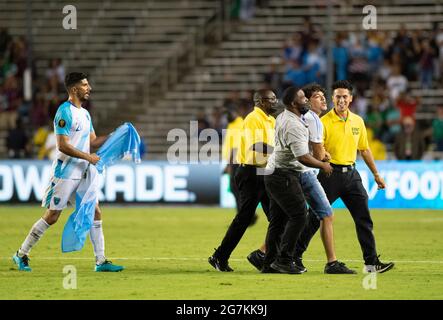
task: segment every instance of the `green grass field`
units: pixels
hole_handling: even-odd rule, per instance
[[[62,254],[60,249],[61,231],[70,211],[65,211],[57,224],[50,228],[30,254],[32,272],[26,273],[15,270],[11,257],[23,240],[32,225],[42,214],[41,208],[0,206],[0,299],[146,299],[150,300],[201,299],[360,299],[443,299],[443,212],[411,210],[397,211],[372,210],[378,249],[382,261],[393,260],[397,264],[393,270],[376,276],[376,289],[364,290],[361,255],[352,219],[346,211],[337,210],[335,228],[337,254],[339,258],[358,271],[358,275],[323,275],[324,255],[319,235],[315,236],[304,259],[308,272],[302,275],[260,274],[244,258],[263,241],[267,224],[262,213],[256,225],[248,229],[244,237],[231,257],[230,265],[236,270],[231,273],[219,273],[208,264],[207,259],[219,243],[234,214],[233,210],[213,208],[195,208],[103,207],[104,225],[107,257],[117,264],[123,264],[127,269],[120,273],[95,273],[92,247],[89,240],[81,252]],[[73,265],[77,271],[77,290],[63,289],[63,268],[67,265]]]

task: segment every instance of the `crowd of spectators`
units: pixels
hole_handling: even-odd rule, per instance
[[[386,159],[388,150],[398,159],[421,159],[427,150],[443,152],[443,106],[435,105],[437,111],[434,119],[417,119],[417,111],[423,111],[422,99],[417,93],[440,88],[443,82],[443,28],[436,25],[431,31],[407,30],[404,25],[396,32],[377,31],[359,32],[337,32],[333,49],[333,66],[334,80],[348,79],[354,84],[355,88],[352,110],[363,118],[370,133],[372,150],[377,160]],[[301,30],[293,34],[284,43],[280,56],[271,57],[268,70],[262,77],[264,87],[274,90],[279,97],[285,88],[292,85],[301,86],[314,82],[326,86],[327,59],[326,38],[321,27],[315,26],[308,16],[304,20]],[[200,129],[213,128],[221,132],[228,122],[224,112],[232,110],[243,104],[253,105],[251,92],[232,91],[227,96],[222,106],[215,108],[208,116],[201,112],[198,117]]]
[[[423,106],[422,99],[418,94],[424,90],[440,88],[443,82],[443,28],[436,25],[431,31],[407,30],[404,25],[396,32],[377,31],[354,32],[338,32],[335,37],[333,51],[333,69],[334,80],[349,79],[355,86],[354,99],[352,105],[353,111],[363,117],[374,141],[382,159],[386,153],[381,146],[395,153],[396,157],[401,158],[399,144],[411,144],[409,131],[412,122],[414,136],[418,134],[425,143],[418,150],[433,150],[443,152],[443,106],[438,106],[435,117],[428,121],[419,121],[416,116]],[[54,147],[51,121],[59,104],[66,98],[63,85],[65,70],[61,59],[48,60],[48,66],[44,74],[37,74],[35,66],[28,64],[28,47],[24,37],[10,35],[5,27],[0,32],[0,130],[7,131],[6,143],[9,157],[14,158],[29,157],[50,158]],[[327,69],[326,36],[321,26],[315,25],[308,16],[303,22],[302,28],[295,32],[284,42],[280,56],[271,57],[268,70],[263,76],[263,85],[271,88],[280,96],[283,90],[290,85],[302,86],[316,81],[325,87]],[[222,131],[227,125],[229,112],[241,105],[252,105],[252,91],[233,91],[226,98],[222,105],[212,110],[210,114],[201,113],[196,116],[200,131],[206,128],[215,128],[222,138]],[[263,5],[266,1],[239,0],[230,14],[244,21],[254,16],[254,7]],[[26,69],[31,69],[33,78],[32,100],[25,100],[23,89],[24,74]],[[423,156],[424,152],[416,152],[412,158]]]
[[[431,31],[409,30],[403,25],[397,32],[376,31],[358,32],[337,32],[333,52],[334,80],[349,79],[355,86],[354,99],[352,105],[353,111],[362,116],[374,139],[382,144],[385,149],[392,150],[397,158],[405,158],[396,151],[404,148],[403,144],[410,145],[410,139],[405,139],[405,131],[409,132],[411,123],[414,128],[414,138],[418,135],[423,143],[418,149],[423,152],[414,152],[413,159],[422,159],[424,151],[434,147],[435,151],[443,152],[443,125],[441,119],[443,106],[438,108],[436,119],[421,121],[416,116],[422,105],[422,98],[416,93],[443,87],[443,27],[434,26]],[[263,77],[265,86],[274,89],[279,95],[287,86],[294,85],[301,86],[313,82],[326,86],[327,59],[326,38],[324,32],[307,17],[304,21],[302,30],[295,33],[285,41],[280,56],[271,58],[269,70]]]
[[[48,61],[48,66],[42,74],[38,74],[36,69],[32,62],[28,66],[28,47],[25,37],[11,35],[6,28],[0,28],[0,131],[7,132],[6,138],[7,156],[11,158],[29,158],[52,159],[54,155],[55,140],[53,136],[52,120],[60,103],[66,99],[64,85],[65,69],[61,59],[52,59]],[[32,78],[32,98],[26,101],[24,93],[24,74],[26,69],[31,70]],[[83,106],[90,110],[90,104],[88,103]]]

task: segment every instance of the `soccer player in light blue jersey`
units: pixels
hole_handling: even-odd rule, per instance
[[[89,165],[95,165],[101,158],[94,153],[90,153],[90,148],[98,148],[106,141],[107,136],[96,137],[89,112],[82,107],[82,103],[88,100],[92,89],[88,82],[86,74],[74,72],[67,75],[65,79],[65,86],[69,95],[68,100],[59,106],[54,121],[54,128],[57,140],[56,147],[56,158],[53,163],[52,177],[42,202],[42,207],[46,207],[47,211],[32,227],[28,235],[17,252],[13,255],[13,260],[20,271],[31,271],[28,255],[33,246],[37,243],[47,229],[57,221],[63,209],[67,207],[68,202],[75,205],[75,195],[81,181],[87,177]],[[95,210],[94,221],[90,231],[90,238],[93,246],[96,259],[95,272],[116,272],[125,268],[113,264],[105,258],[104,249],[104,237],[102,227],[101,211],[97,202]]]

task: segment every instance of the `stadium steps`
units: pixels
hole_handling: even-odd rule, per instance
[[[262,85],[263,74],[268,71],[272,57],[280,56],[284,41],[290,37],[293,32],[302,30],[303,17],[310,16],[316,25],[325,25],[329,18],[325,7],[306,4],[306,1],[290,0],[271,0],[267,8],[257,9],[255,17],[247,22],[239,23],[225,41],[211,51],[196,68],[181,78],[180,82],[161,98],[151,105],[147,106],[145,114],[140,115],[136,123],[148,146],[148,159],[165,159],[165,153],[172,142],[166,142],[167,133],[172,129],[178,128],[189,132],[189,122],[202,112],[208,114],[215,107],[220,107],[231,90],[247,91],[256,89]],[[384,30],[398,30],[401,25],[407,23],[408,28],[430,30],[434,22],[442,22],[441,7],[430,1],[417,1],[409,0],[405,6],[394,1],[387,4],[383,1],[376,1],[378,18],[377,28]],[[334,30],[346,30],[350,31],[360,28],[363,16],[362,7],[368,3],[358,0],[353,2],[352,10],[335,7]],[[411,83],[414,94],[420,95],[423,106],[419,116],[425,119],[431,118],[434,106],[443,102],[443,92],[439,90],[422,91],[417,83]]]

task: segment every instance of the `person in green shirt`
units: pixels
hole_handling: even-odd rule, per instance
[[[432,122],[432,135],[434,143],[436,144],[435,151],[443,152],[443,105],[442,105],[437,108],[437,118],[435,118]]]

